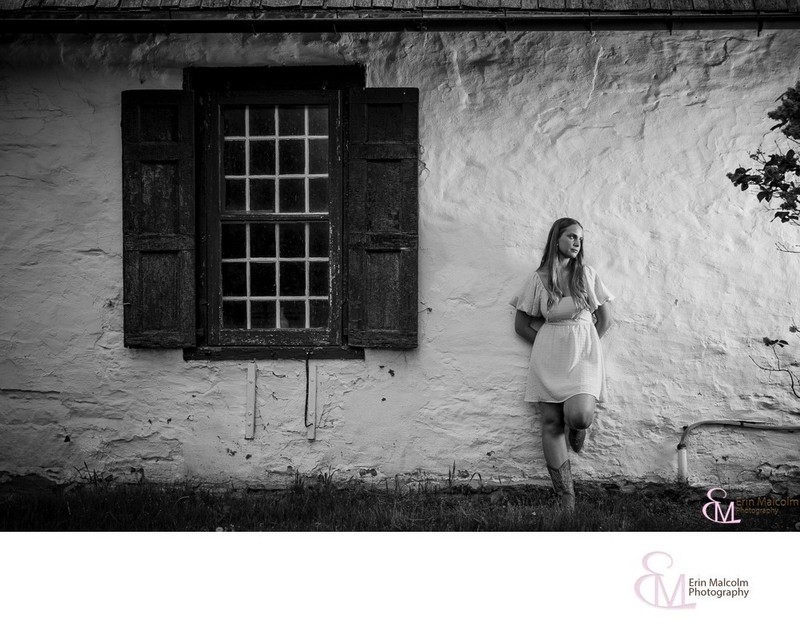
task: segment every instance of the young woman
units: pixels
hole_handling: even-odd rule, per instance
[[[538,403],[542,421],[542,444],[548,470],[563,508],[574,509],[575,499],[570,464],[564,432],[567,427],[569,444],[576,453],[582,449],[587,429],[593,421],[596,402],[604,400],[605,392],[604,360],[600,340],[613,322],[609,302],[614,299],[592,267],[584,264],[583,229],[579,222],[570,218],[560,218],[552,225],[539,267],[528,278],[510,304],[516,308],[515,332],[533,344],[524,400]]]

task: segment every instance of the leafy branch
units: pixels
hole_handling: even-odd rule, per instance
[[[782,222],[800,226],[800,161],[794,148],[787,151],[768,154],[759,149],[749,157],[758,165],[753,168],[740,167],[726,175],[732,184],[744,191],[752,187],[757,190],[756,196],[759,202],[765,203],[774,213],[773,220],[778,218]],[[785,136],[795,144],[800,144],[800,80],[795,86],[787,89],[778,99],[780,105],[774,110],[767,113],[770,118],[779,122],[771,130],[780,129]]]
[[[786,373],[789,377],[791,390],[794,397],[800,399],[800,392],[797,391],[800,386],[800,377],[791,370],[790,366],[794,367],[795,363],[788,366],[783,365],[776,349],[785,347],[789,343],[783,339],[771,339],[765,336],[763,339],[764,344],[771,349],[775,358],[775,366],[765,366],[758,363],[752,356],[750,357],[754,364],[760,369],[767,372],[776,373]],[[797,334],[800,332],[794,324],[789,328],[790,332]]]
[[[750,168],[740,167],[726,175],[734,186],[746,191],[752,187],[758,200],[774,213],[773,218],[800,228],[800,161],[797,150],[791,148],[784,152],[780,146],[776,146],[776,151],[768,154],[759,148],[749,156],[756,164]],[[795,146],[800,145],[800,80],[778,97],[779,106],[767,113],[770,119],[777,121],[772,130],[780,129],[784,136]],[[797,363],[783,364],[778,351],[788,345],[787,340],[764,337],[763,342],[772,350],[775,360],[773,365],[762,365],[750,356],[755,365],[765,372],[786,374],[789,378],[789,386],[794,397],[800,399],[800,376],[790,368],[798,367]],[[778,251],[788,253],[800,253],[800,249],[777,244]],[[794,323],[789,329],[792,334],[800,334]]]

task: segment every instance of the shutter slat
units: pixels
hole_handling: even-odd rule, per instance
[[[123,223],[124,340],[127,347],[179,348],[195,346],[195,233],[193,101],[191,92],[164,90],[123,91],[122,98]]]
[[[409,88],[369,88],[350,91],[350,139],[348,165],[348,341],[350,346],[379,348],[412,348],[417,346],[418,224],[418,90]]]

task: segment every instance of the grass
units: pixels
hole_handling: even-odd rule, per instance
[[[800,508],[781,508],[776,515],[744,516],[738,525],[719,525],[706,520],[700,511],[707,500],[704,490],[673,486],[652,486],[632,493],[584,485],[577,487],[578,510],[570,514],[558,509],[551,489],[529,486],[483,488],[451,484],[445,489],[432,489],[425,486],[412,490],[395,491],[363,485],[336,486],[329,475],[313,480],[297,476],[287,489],[275,491],[217,491],[185,485],[163,485],[148,483],[133,485],[115,485],[98,480],[83,485],[23,488],[12,483],[0,485],[0,531],[469,531],[793,531],[800,528]]]

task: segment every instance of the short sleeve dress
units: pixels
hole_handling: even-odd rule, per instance
[[[538,273],[534,270],[520,290],[510,301],[511,305],[533,317],[544,318],[545,322],[537,333],[531,352],[524,400],[528,402],[545,402],[560,403],[577,394],[590,394],[601,402],[606,400],[605,369],[603,351],[591,314],[600,306],[614,298],[592,267],[585,265],[586,283],[590,310],[578,308],[571,296],[562,298],[548,310],[547,306],[548,294]]]

